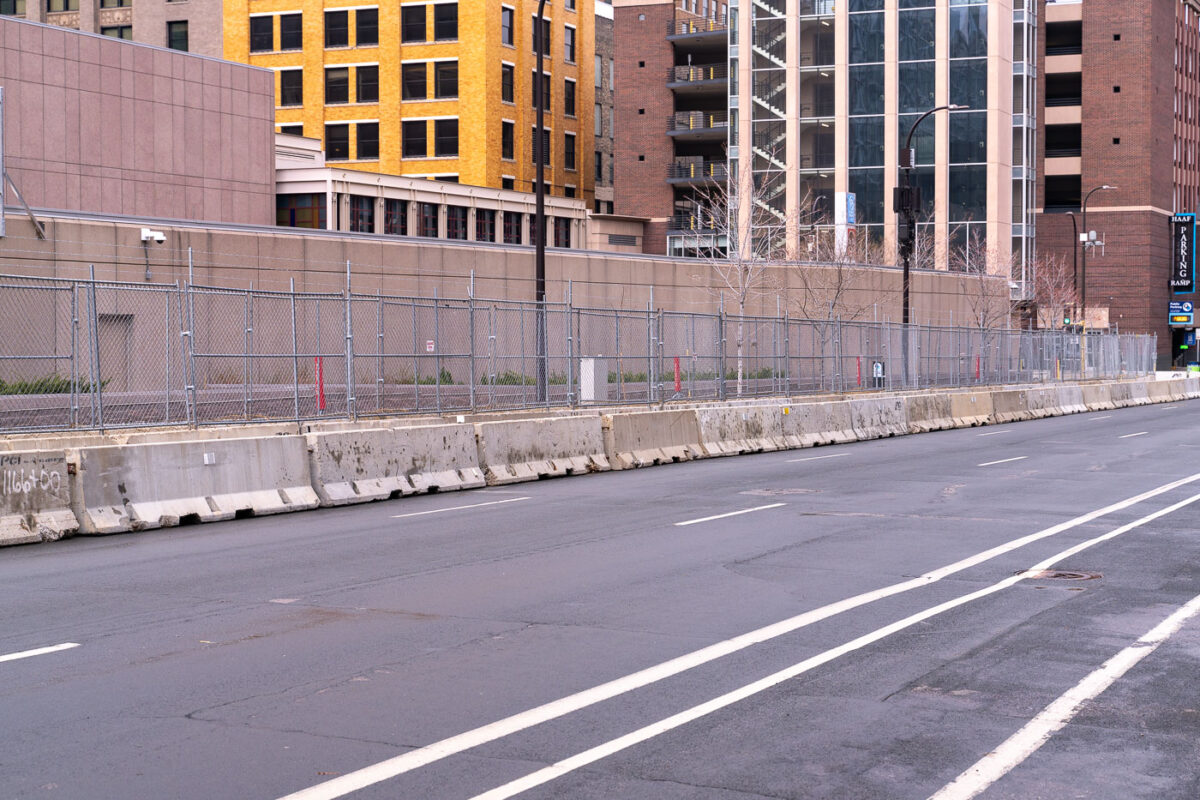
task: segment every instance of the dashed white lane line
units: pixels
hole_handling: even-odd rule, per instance
[[[512,781],[494,789],[475,796],[470,800],[503,800],[556,779],[565,774],[674,729],[778,685],[852,652],[953,609],[998,592],[1046,569],[1077,553],[1200,500],[1198,493],[1185,500],[1060,552],[1025,570],[986,587],[933,606],[809,658],[773,674],[723,695]]]
[[[1200,596],[1196,596],[1131,645],[1118,653],[1049,705],[1016,733],[961,774],[952,782],[931,796],[930,800],[968,800],[977,796],[1029,757],[1070,721],[1086,702],[1098,696],[1140,661],[1152,653],[1190,619],[1200,612]]]
[[[1016,539],[999,545],[905,581],[831,603],[772,624],[702,648],[641,670],[401,754],[287,795],[279,800],[333,800],[482,745],[652,684],[718,659],[880,600],[924,587],[1018,549],[1200,480],[1199,472]]]
[[[421,516],[459,510],[463,510],[495,505],[517,502],[530,499],[527,495],[520,497],[453,507],[396,515],[392,515],[392,518],[401,518]]]
[[[796,459],[789,459],[784,463],[796,463],[819,460],[846,456],[849,453],[838,453],[835,454],[820,456]]]
[[[1011,432],[1010,430],[1004,430],[1000,431],[995,431],[976,434],[982,437],[986,436],[990,436],[999,435]]]
[[[764,510],[776,508],[786,505],[785,503],[775,503],[757,507],[749,508],[712,516],[674,523],[675,526],[684,526],[737,516]]]
[[[1140,432],[1123,435],[1118,437],[1120,439],[1131,438],[1148,434],[1147,430],[1142,432]]]
[[[1097,417],[1090,416],[1086,417],[1087,421],[1097,421],[1111,418],[1114,415],[1108,414],[1110,415],[1095,416]]]
[[[0,655],[0,662],[12,661],[66,650],[81,646],[80,644],[71,642],[19,652],[4,655]]]
[[[1023,460],[1029,457],[1024,456],[1010,458],[994,461],[986,462],[976,465],[979,467],[991,466],[992,465],[1007,463]]]

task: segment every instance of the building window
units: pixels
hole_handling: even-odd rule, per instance
[[[575,41],[576,29],[571,26],[564,26],[564,60],[570,63],[574,63],[576,59],[576,52]]]
[[[127,8],[132,6],[132,0],[101,0],[100,7],[103,8]]]
[[[600,151],[594,151],[595,182],[600,184],[603,180],[603,153]]]
[[[565,8],[569,10],[576,10],[576,0],[565,0]]]
[[[559,248],[567,248],[571,247],[571,222],[570,218],[555,217],[553,222],[554,238],[553,246]]]
[[[564,95],[563,102],[565,115],[574,117],[576,114],[576,82],[567,78],[564,82]]]
[[[427,95],[426,63],[417,63],[415,64],[403,64],[401,68],[402,72],[402,100],[425,100]]]
[[[522,215],[520,212],[508,211],[503,211],[503,240],[505,244],[522,244]]]
[[[502,158],[506,160],[513,160],[515,157],[515,126],[513,122],[509,121],[502,121],[502,135],[501,140]]]
[[[435,62],[434,69],[435,98],[440,99],[452,99],[458,97],[458,61]]]
[[[378,122],[356,123],[357,143],[357,151],[356,158],[360,160],[366,160],[379,159],[379,126]]]
[[[547,111],[551,111],[551,76],[547,74],[543,74],[542,78],[543,104],[543,108]],[[536,71],[531,74],[531,106],[536,109],[537,107],[537,75]]]
[[[369,233],[374,233],[374,199],[370,197],[351,195],[349,198],[350,232]]]
[[[378,46],[378,9],[359,9],[355,11],[356,40],[356,47]]]
[[[26,12],[25,0],[0,0],[0,15],[7,15],[24,16]]]
[[[348,11],[343,10],[339,11],[325,11],[325,47],[329,48],[349,46],[348,24]]]
[[[574,133],[564,133],[564,152],[563,157],[565,169],[572,170],[576,170],[576,151],[575,147],[576,141],[576,137]]]
[[[544,164],[550,164],[550,131],[547,129],[543,129],[542,142],[543,149],[542,156],[542,160]],[[531,130],[531,162],[537,165],[537,130],[535,126]]]
[[[274,50],[274,16],[257,16],[250,18],[250,52],[265,52]]]
[[[303,136],[303,124],[290,124],[288,125],[283,125],[279,126],[279,132],[284,134],[300,136]]]
[[[435,157],[458,157],[458,119],[453,119],[435,121]]]
[[[128,25],[120,26],[107,26],[99,28],[101,35],[127,40],[132,40],[132,26]]]
[[[576,198],[576,187],[571,185],[565,185],[564,188],[564,196],[568,198]]]
[[[475,240],[483,242],[494,242],[496,230],[496,211],[489,209],[476,209],[476,225]]]
[[[356,78],[356,103],[373,103],[378,102],[378,66],[360,66],[355,68]]]
[[[419,210],[420,214],[419,219],[419,228],[418,235],[425,237],[438,237],[438,208],[437,204],[431,203],[421,203]]]
[[[542,18],[540,27],[542,33],[543,53],[546,57],[550,57],[551,38],[551,25],[550,20]],[[533,15],[532,20],[532,47],[535,54],[538,52],[538,32],[539,28],[537,15]]]
[[[348,160],[350,156],[349,149],[349,124],[327,124],[325,128],[325,147],[327,160]]]
[[[424,158],[428,157],[427,132],[427,120],[407,120],[402,122],[402,158]]]
[[[47,5],[47,11],[51,12],[70,11],[79,11],[79,0],[48,0]]]
[[[603,65],[603,60],[600,54],[595,55],[594,84],[596,89],[598,90],[602,88]]]
[[[426,6],[422,4],[406,4],[401,6],[401,30],[402,42],[408,43],[426,42]]]
[[[501,189],[512,190],[515,188],[515,178],[504,176],[501,180]]]
[[[325,68],[325,104],[332,104],[349,103],[349,68],[345,67]]]
[[[280,14],[280,50],[302,50],[303,42],[302,13]]]
[[[514,65],[502,64],[501,86],[502,92],[502,102],[514,103]]]
[[[408,201],[396,199],[386,199],[385,206],[384,234],[407,236],[408,224]]]
[[[502,7],[501,14],[501,24],[502,44],[509,46],[514,46],[514,9],[507,7]]]
[[[276,225],[280,226],[316,229],[322,229],[326,227],[325,194],[281,194],[276,196]]]
[[[452,183],[459,184],[459,179],[458,175],[454,174],[452,175],[443,175],[437,176],[433,179],[438,182]]]
[[[434,39],[437,41],[454,40],[458,38],[458,3],[434,5]]]
[[[463,240],[467,240],[467,230],[468,208],[461,206],[448,205],[446,209],[447,211],[447,239]]]
[[[303,69],[298,69],[280,70],[280,106],[298,106],[303,104]]]
[[[166,23],[167,31],[167,48],[185,52],[189,51],[188,30],[188,21],[169,21]]]
[[[603,119],[603,110],[600,103],[596,103],[594,107],[594,135],[599,138],[602,134]]]

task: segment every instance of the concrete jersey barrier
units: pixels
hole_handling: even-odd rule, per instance
[[[468,424],[443,424],[439,425],[306,433],[313,487],[324,506],[364,502],[433,491],[448,491],[485,486],[485,478],[479,466],[474,427]]]
[[[25,450],[0,453],[0,546],[33,543],[60,539],[76,531],[78,526],[74,513],[70,509],[70,489],[66,453],[61,450]]]
[[[744,453],[765,452],[786,449],[787,445],[783,438],[782,405],[738,405],[726,407],[700,407],[695,410],[702,445],[706,454],[710,456],[734,455]]]
[[[951,415],[956,427],[972,427],[990,424],[993,420],[994,409],[992,396],[991,392],[958,392],[949,394]]]
[[[905,412],[905,403],[903,397],[894,396],[882,398],[858,399],[849,401],[853,429],[860,440],[874,439],[909,434],[909,427]]]
[[[100,534],[176,525],[186,520],[202,522],[230,519],[242,513],[260,515],[315,508],[319,502],[310,482],[306,443],[301,436],[275,436],[258,438],[224,439],[87,448],[78,450],[79,465],[72,487],[72,506],[83,533]]]
[[[479,461],[489,485],[503,484],[554,476],[572,475],[611,469],[605,451],[600,416],[582,416],[520,420],[474,424]]]
[[[1114,409],[1112,386],[1108,384],[1089,384],[1080,387],[1083,403],[1087,410],[1096,411]]]
[[[606,453],[612,466],[617,470],[683,461],[704,457],[696,414],[693,409],[607,414],[602,421]]]
[[[903,398],[905,406],[905,416],[911,433],[919,433],[952,428],[956,427],[950,395],[939,393],[922,395],[908,395]]]
[[[1003,390],[992,393],[993,415],[993,421],[1000,423],[1004,423],[1022,420],[1031,419],[1032,415],[1028,409],[1026,393],[1022,390]]]

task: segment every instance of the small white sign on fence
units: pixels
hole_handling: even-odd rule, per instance
[[[435,344],[434,340],[426,340],[425,344],[425,348],[426,352],[431,353],[435,352]]]

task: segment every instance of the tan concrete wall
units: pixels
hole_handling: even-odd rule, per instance
[[[534,248],[487,246],[394,237],[357,235],[275,228],[237,229],[155,223],[166,235],[166,243],[143,247],[137,224],[44,217],[48,238],[39,242],[24,215],[8,214],[8,236],[0,242],[0,273],[72,278],[86,277],[91,263],[102,280],[143,281],[148,260],[152,281],[171,283],[188,279],[188,247],[193,249],[195,284],[238,288],[287,289],[292,277],[300,291],[342,291],[347,260],[351,262],[354,291],[465,298],[474,271],[476,298],[530,300],[534,297]],[[717,307],[721,285],[712,266],[698,260],[548,248],[547,253],[547,299],[562,301],[570,284],[575,306],[643,310],[653,294],[654,308],[709,313]],[[750,298],[746,311],[773,316],[784,309],[793,317],[826,317],[830,302],[843,320],[900,320],[901,274],[894,268],[839,268],[797,264],[774,267]],[[993,303],[1008,303],[1005,280],[942,272],[913,272],[912,317],[915,323],[949,324],[978,319],[982,305],[988,304],[988,319],[994,319]],[[727,295],[726,311],[736,309]]]
[[[5,166],[30,206],[96,213],[269,224],[274,221],[273,75],[265,71],[226,62],[0,16],[0,82],[5,92]],[[9,191],[8,203],[17,201]]]

